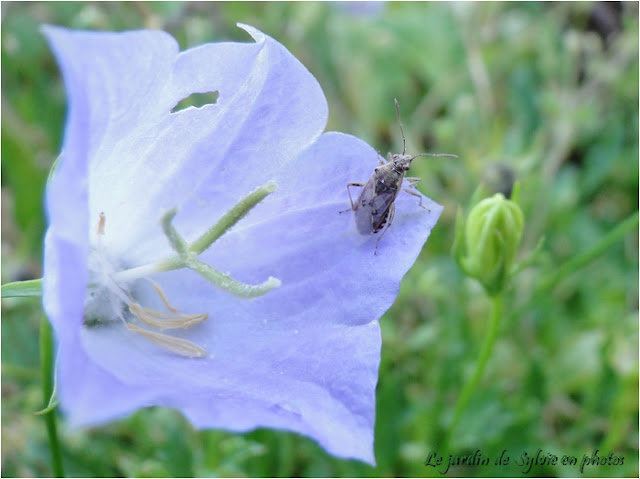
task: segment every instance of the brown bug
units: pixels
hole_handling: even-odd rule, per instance
[[[412,188],[422,179],[415,177],[405,177],[405,173],[409,170],[412,161],[419,156],[452,157],[456,159],[457,155],[447,154],[423,153],[413,156],[406,154],[406,141],[401,120],[398,101],[394,99],[397,116],[403,140],[403,154],[389,154],[389,161],[385,162],[379,155],[380,166],[376,167],[367,183],[350,182],[346,185],[358,232],[362,235],[374,234],[385,228],[377,240],[373,255],[377,255],[377,247],[382,237],[393,221],[395,210],[395,200],[402,186],[403,179],[407,180]],[[355,203],[352,199],[349,187],[358,186],[363,188]],[[406,192],[419,198],[419,205],[426,209],[422,204],[422,197],[419,192],[402,188]]]

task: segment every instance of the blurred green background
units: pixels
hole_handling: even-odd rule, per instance
[[[542,295],[535,288],[569,260],[597,245],[611,230],[638,210],[638,3],[359,3],[2,3],[2,282],[40,277],[45,219],[41,202],[46,175],[60,147],[65,115],[65,96],[58,68],[37,27],[49,23],[80,29],[117,30],[147,28],[167,30],[184,48],[219,40],[251,41],[234,23],[252,24],[285,45],[317,78],[329,100],[329,129],[358,135],[382,152],[403,150],[392,99],[399,99],[409,152],[434,151],[458,154],[459,159],[427,158],[414,162],[411,175],[424,178],[417,188],[446,207],[416,265],[405,277],[397,303],[382,317],[383,347],[377,398],[376,468],[330,457],[311,440],[289,433],[261,429],[247,434],[195,430],[176,411],[156,408],[144,410],[118,422],[86,431],[68,431],[62,418],[60,426],[66,474],[81,476],[441,476],[437,469],[423,465],[428,453],[467,455],[477,451],[493,459],[505,448],[512,459],[510,466],[469,466],[452,468],[447,476],[524,476],[514,462],[524,452],[577,456],[613,453],[624,458],[623,465],[587,467],[581,475],[578,466],[533,467],[528,476],[638,476],[638,228],[610,246],[586,267],[560,281]],[[472,192],[485,177],[500,190],[504,170],[520,179],[525,228],[519,259],[526,258],[543,235],[547,239],[537,262],[514,279],[506,294],[505,317],[486,370],[445,452],[441,447],[458,395],[474,368],[490,316],[490,303],[479,284],[461,273],[450,255],[457,207],[467,208]],[[38,325],[42,312],[37,299],[11,299],[2,301],[2,476],[47,476],[52,474],[44,424],[33,412],[42,408],[38,362]]]

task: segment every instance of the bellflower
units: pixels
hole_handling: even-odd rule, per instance
[[[116,33],[72,31],[52,26],[43,29],[62,70],[68,96],[68,115],[60,161],[49,183],[46,201],[49,225],[45,240],[44,307],[55,329],[58,350],[57,379],[59,402],[71,426],[99,424],[125,415],[139,408],[154,405],[179,409],[196,427],[245,431],[260,427],[285,429],[310,436],[332,454],[374,463],[373,442],[376,388],[381,342],[378,320],[394,301],[402,278],[419,253],[442,208],[424,197],[422,209],[413,195],[398,195],[395,220],[373,256],[376,236],[358,234],[348,205],[347,182],[367,180],[378,163],[376,151],[359,139],[340,133],[322,133],[327,119],[327,103],[317,81],[283,46],[250,26],[242,26],[255,42],[206,44],[180,53],[175,39],[159,30]],[[202,92],[219,92],[216,103],[173,111],[180,100]]]

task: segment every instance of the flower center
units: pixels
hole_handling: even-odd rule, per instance
[[[249,285],[235,280],[199,260],[198,256],[207,249],[221,236],[275,189],[277,185],[272,181],[258,188],[241,200],[212,227],[192,243],[188,244],[171,224],[177,212],[176,208],[169,211],[161,218],[161,224],[169,242],[177,254],[158,262],[120,271],[108,258],[102,242],[106,227],[106,216],[101,212],[96,230],[97,238],[96,247],[89,257],[89,267],[91,278],[85,306],[84,326],[95,327],[120,321],[130,331],[139,335],[161,347],[179,355],[190,357],[206,357],[207,351],[193,342],[164,333],[165,330],[188,329],[208,319],[208,313],[186,314],[173,307],[161,287],[149,278],[151,274],[185,268],[189,268],[217,286],[237,296],[248,298],[262,295],[281,284],[278,279],[271,277],[259,285]],[[150,282],[167,312],[145,307],[136,301],[130,285],[140,279]]]

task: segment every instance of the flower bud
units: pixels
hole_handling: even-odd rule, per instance
[[[466,224],[462,224],[464,220],[459,216],[456,228],[456,244],[454,244],[454,255],[460,266],[466,274],[480,281],[490,295],[495,295],[503,289],[511,270],[522,234],[524,221],[521,209],[514,201],[508,200],[500,192],[493,196],[485,199],[476,204],[469,214]]]

